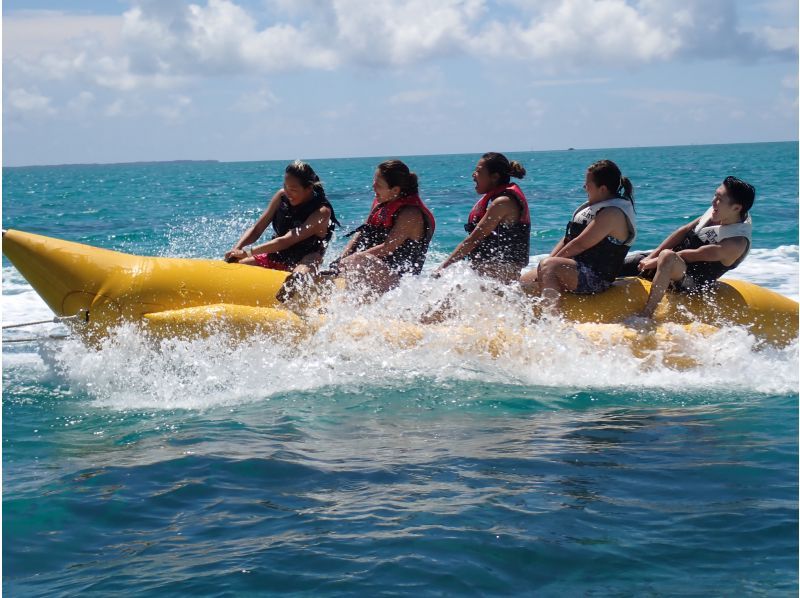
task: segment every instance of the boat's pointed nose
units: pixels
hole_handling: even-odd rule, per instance
[[[86,245],[14,230],[4,230],[2,237],[2,252],[19,271],[56,314],[64,316],[72,315],[82,309],[88,309],[111,275],[128,261],[132,256],[108,250],[101,250]]]

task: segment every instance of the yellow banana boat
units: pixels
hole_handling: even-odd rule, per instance
[[[177,336],[199,334],[213,327],[229,328],[249,333],[259,330],[279,334],[301,331],[304,327],[302,319],[276,301],[275,295],[288,274],[282,272],[213,260],[137,256],[15,230],[3,232],[3,252],[58,317],[87,314],[88,330],[99,335],[121,322],[139,322],[155,332]],[[746,326],[757,336],[773,344],[783,345],[798,337],[798,303],[777,293],[750,283],[727,279],[711,295],[695,296],[668,293],[656,314],[656,321],[684,324],[699,323],[716,326],[731,324]],[[610,324],[621,321],[643,309],[649,290],[649,282],[636,278],[618,280],[607,292],[593,296],[565,295],[561,306],[565,316],[580,323]]]

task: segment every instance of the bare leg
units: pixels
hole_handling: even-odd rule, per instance
[[[646,318],[651,318],[656,308],[663,297],[671,281],[678,281],[682,279],[686,272],[686,263],[674,252],[670,250],[663,250],[658,256],[656,272],[651,285],[650,292],[647,302],[640,315]]]
[[[382,294],[395,287],[400,282],[400,275],[390,269],[386,263],[381,259],[365,253],[356,253],[341,259],[339,266],[349,284],[355,284],[366,288],[378,294]]]
[[[241,259],[236,262],[235,263],[253,266],[259,266],[259,265],[254,258],[250,257],[246,257]]]
[[[472,266],[479,274],[498,281],[504,284],[511,284],[515,281],[520,279],[521,267],[511,264],[497,264],[488,262],[486,263],[473,263]]]
[[[558,292],[576,290],[578,285],[578,271],[576,262],[572,259],[556,257],[548,257],[541,261],[538,268],[539,272],[538,277],[543,292],[547,289],[551,289]]]
[[[276,294],[278,301],[285,302],[289,300],[305,294],[315,283],[315,277],[318,271],[318,267],[322,259],[322,253],[316,252],[305,256],[286,279]]]
[[[541,295],[541,286],[538,277],[539,272],[538,267],[521,275],[519,282],[522,290],[529,294],[536,295]]]

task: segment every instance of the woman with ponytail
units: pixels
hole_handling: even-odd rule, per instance
[[[383,293],[397,285],[401,277],[406,274],[418,275],[423,266],[430,241],[435,229],[435,218],[419,197],[417,176],[400,160],[388,160],[378,165],[373,179],[374,201],[366,222],[356,230],[341,257],[332,264],[334,271],[344,274],[348,281],[363,285],[375,292]]]
[[[518,185],[510,183],[511,177],[522,179],[526,173],[525,169],[518,161],[510,161],[502,154],[490,151],[480,158],[472,175],[476,192],[483,195],[471,210],[465,229],[469,234],[434,272],[435,277],[449,266],[465,258],[469,259],[472,267],[481,274],[508,283],[518,280],[522,269],[528,264],[530,244],[530,214],[526,197]]]
[[[309,164],[298,160],[286,166],[283,187],[276,192],[265,210],[254,224],[248,228],[232,249],[225,254],[226,261],[292,272],[296,274],[313,274],[321,262],[335,226],[339,224],[319,178]],[[272,240],[253,246],[271,222],[274,230]]]
[[[526,273],[519,279],[524,290],[535,294],[561,293],[565,291],[580,294],[594,294],[607,290],[623,268],[625,258],[636,236],[636,222],[633,198],[633,184],[622,175],[617,165],[609,160],[601,160],[589,166],[586,173],[584,186],[588,200],[577,208],[567,226],[565,236],[555,247],[549,256],[541,261],[536,269]]]

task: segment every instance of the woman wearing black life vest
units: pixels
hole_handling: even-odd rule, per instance
[[[226,261],[303,274],[312,274],[321,262],[335,226],[338,225],[332,206],[326,197],[321,182],[311,166],[298,160],[286,167],[283,187],[276,192],[265,210],[253,226],[247,229],[231,250],[225,254]],[[250,245],[260,238],[270,222],[274,230],[273,239],[258,245]]]
[[[363,285],[376,292],[383,293],[396,286],[403,274],[419,274],[425,261],[429,244],[435,229],[435,218],[419,197],[417,176],[400,160],[389,160],[378,165],[373,179],[374,201],[366,223],[357,229],[339,259],[334,264],[334,269],[343,274],[349,282]]]
[[[443,269],[465,258],[469,259],[472,267],[481,274],[508,283],[519,279],[521,271],[528,264],[530,244],[530,216],[527,200],[519,186],[510,182],[510,177],[522,179],[526,173],[525,169],[518,161],[510,161],[502,154],[490,151],[480,158],[472,175],[476,192],[483,195],[471,210],[465,229],[469,234],[434,272],[434,276],[439,275]]]
[[[521,277],[520,284],[528,292],[556,297],[564,291],[580,294],[594,294],[607,290],[623,268],[625,258],[636,236],[636,227],[632,183],[622,175],[616,164],[609,160],[599,160],[587,169],[584,186],[588,200],[576,209],[568,225],[564,238],[555,246],[550,255],[538,264],[538,268],[527,273]]]

